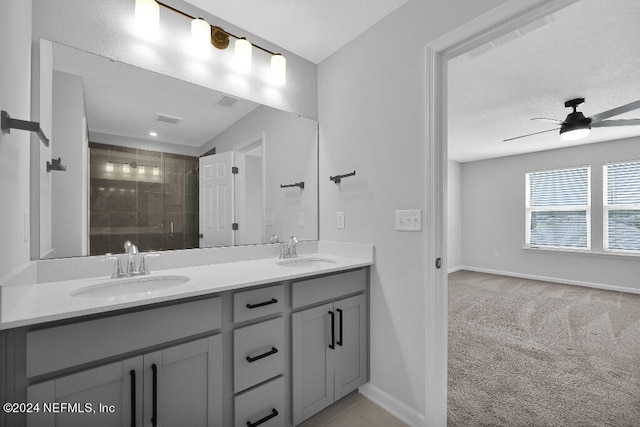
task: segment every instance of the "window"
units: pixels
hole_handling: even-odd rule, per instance
[[[640,251],[640,162],[621,163],[603,165],[604,209],[604,250],[617,251]]]
[[[555,248],[590,249],[590,168],[586,166],[573,168],[532,172],[526,174],[526,245],[533,247],[550,247]]]

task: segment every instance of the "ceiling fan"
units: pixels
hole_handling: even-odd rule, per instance
[[[564,105],[568,108],[573,108],[573,112],[569,113],[564,121],[555,119],[541,118],[533,118],[530,120],[536,120],[560,125],[561,127],[506,139],[502,142],[506,142],[530,136],[560,130],[560,139],[570,141],[586,137],[589,134],[592,127],[636,126],[640,124],[640,119],[628,119],[606,120],[605,119],[632,111],[640,108],[640,100],[594,115],[590,117],[585,117],[582,112],[577,111],[577,107],[586,101],[584,98],[577,98],[566,101]]]

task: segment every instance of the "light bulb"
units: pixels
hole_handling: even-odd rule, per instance
[[[282,85],[286,83],[286,58],[280,54],[276,54],[271,57],[271,79],[273,83],[278,85]]]
[[[122,169],[123,173],[130,173],[130,165],[128,163],[124,163]]]
[[[138,172],[140,176],[145,174],[145,167],[141,165],[140,164]]]
[[[191,20],[191,48],[194,55],[202,58],[206,58],[210,56],[211,40],[211,27],[208,22],[201,18]]]
[[[113,163],[109,161],[109,162],[106,163],[106,172],[113,172],[114,168],[113,170]]]
[[[235,60],[236,66],[239,71],[243,73],[248,73],[251,71],[252,51],[252,46],[250,42],[245,39],[237,39],[235,42]]]
[[[159,31],[159,4],[154,0],[136,0],[135,7],[135,20],[136,30],[140,36],[146,39],[152,39],[157,38]]]
[[[575,129],[570,131],[564,132],[560,135],[561,139],[567,141],[572,141],[580,139],[585,137],[589,135],[590,131],[590,128],[581,128],[579,129]]]
[[[152,174],[156,176],[160,175],[160,168],[156,166],[152,168]]]

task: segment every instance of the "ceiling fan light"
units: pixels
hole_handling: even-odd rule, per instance
[[[589,125],[585,126],[563,126],[560,132],[560,136],[562,140],[568,141],[572,141],[580,139],[585,137],[589,135],[591,128]]]

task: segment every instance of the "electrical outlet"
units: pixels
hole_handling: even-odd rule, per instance
[[[402,231],[422,231],[422,214],[421,210],[395,210],[395,230]]]
[[[297,218],[298,227],[304,227],[305,225],[304,217],[304,213],[298,213]]]
[[[336,224],[338,229],[344,229],[345,227],[345,216],[344,212],[337,212],[337,222]]]
[[[265,216],[265,225],[268,226],[274,226],[275,223],[274,218],[274,214],[272,213],[266,213]]]

